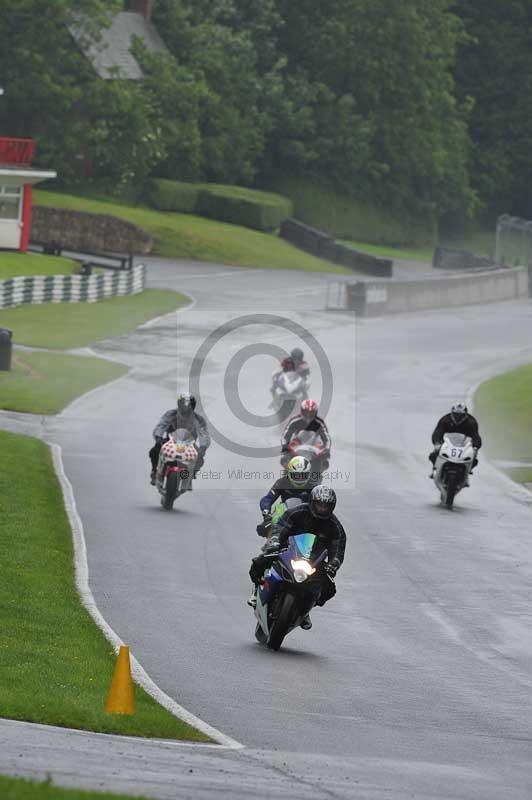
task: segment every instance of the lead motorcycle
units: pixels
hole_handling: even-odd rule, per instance
[[[273,650],[279,650],[287,634],[294,629],[299,627],[303,617],[311,611],[319,597],[323,580],[330,580],[322,567],[328,553],[314,534],[302,533],[288,538],[288,547],[279,553],[264,556],[266,567],[257,592],[255,612],[256,621],[255,636],[258,641]]]
[[[156,487],[161,496],[161,504],[165,510],[172,510],[175,500],[182,494],[191,489],[194,475],[194,468],[198,458],[198,452],[195,445],[195,439],[187,429],[178,429],[169,434],[168,438],[161,446],[156,474]]]
[[[284,409],[288,409],[290,414],[295,407],[300,405],[302,401],[308,398],[308,393],[309,385],[307,380],[296,371],[287,371],[282,373],[276,377],[272,390],[272,404],[275,411],[279,413],[283,408],[283,419],[284,417]]]
[[[459,433],[449,433],[444,435],[444,440],[435,460],[434,471],[434,482],[440,492],[441,503],[452,510],[455,497],[465,486],[469,486],[469,477],[476,454],[471,438]]]

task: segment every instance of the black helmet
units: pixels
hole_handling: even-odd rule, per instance
[[[464,421],[468,414],[468,408],[462,403],[458,403],[453,405],[451,411],[451,417],[454,423],[459,424]]]
[[[334,511],[336,504],[336,495],[333,489],[327,486],[319,485],[314,487],[311,493],[309,505],[312,514],[316,517],[324,519],[331,517]]]
[[[291,351],[290,355],[294,361],[294,362],[298,363],[302,362],[304,358],[304,354],[302,350],[298,348],[296,348]]]
[[[189,393],[185,392],[177,395],[177,408],[179,413],[187,415],[193,413],[196,406],[196,400],[194,396]]]

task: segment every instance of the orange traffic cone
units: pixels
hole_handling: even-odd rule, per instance
[[[130,715],[134,713],[134,700],[133,685],[130,666],[129,647],[124,645],[120,648],[105,708],[105,712],[111,714],[119,714]]]

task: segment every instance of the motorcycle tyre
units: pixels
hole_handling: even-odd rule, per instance
[[[279,650],[286,635],[287,635],[290,622],[292,616],[295,599],[292,594],[288,593],[284,595],[281,601],[279,612],[271,628],[267,643],[269,648],[276,651]]]
[[[446,499],[445,503],[446,507],[452,510],[454,502],[455,497],[457,493],[458,488],[457,481],[457,477],[454,475],[449,478],[447,486]]]
[[[165,489],[165,493],[162,499],[163,508],[168,511],[173,509],[173,505],[177,497],[178,483],[179,479],[177,473],[172,472],[167,475]]]

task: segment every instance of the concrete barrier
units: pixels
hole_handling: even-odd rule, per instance
[[[444,278],[415,281],[373,282],[359,282],[347,286],[344,296],[346,308],[361,316],[375,316],[387,314],[430,310],[505,301],[529,296],[529,279],[528,270],[523,267],[517,267],[472,274],[451,276]]]
[[[393,260],[377,257],[357,250],[334,240],[335,239],[322,231],[307,225],[295,219],[287,219],[281,224],[280,236],[295,246],[305,250],[316,256],[342,265],[359,272],[375,277],[391,278],[393,273]]]

